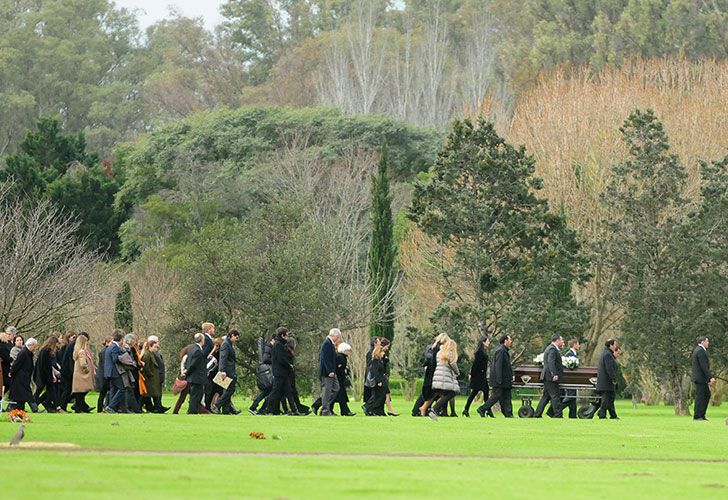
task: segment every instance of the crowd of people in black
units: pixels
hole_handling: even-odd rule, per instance
[[[135,334],[117,330],[105,340],[95,363],[89,347],[89,333],[53,333],[40,345],[35,338],[24,339],[12,325],[0,332],[0,390],[9,395],[6,408],[25,410],[27,404],[33,412],[65,413],[70,409],[78,413],[88,413],[95,409],[86,402],[88,392],[98,390],[97,411],[108,413],[166,413],[170,408],[161,404],[165,377],[165,363],[157,336],[141,339]],[[322,395],[309,407],[302,403],[296,385],[296,342],[285,327],[279,327],[269,342],[259,341],[259,361],[256,373],[258,392],[247,411],[254,415],[306,415],[335,416],[334,405],[338,403],[340,416],[352,416],[347,390],[352,385],[348,362],[353,347],[344,342],[340,329],[332,328],[320,347],[318,373]],[[224,337],[216,337],[215,325],[205,321],[191,343],[179,352],[180,370],[171,390],[178,397],[172,413],[178,414],[189,396],[188,413],[240,414],[232,403],[237,383],[237,356],[235,346],[240,337],[238,330],[230,330]],[[421,392],[412,409],[412,416],[427,416],[434,421],[443,416],[455,416],[454,399],[460,392],[457,343],[446,334],[439,334],[422,354],[423,383]],[[471,405],[479,393],[483,393],[483,404],[476,409],[479,416],[494,418],[493,408],[497,402],[504,417],[512,418],[513,369],[510,357],[511,335],[502,335],[489,367],[489,339],[484,336],[477,343],[470,372],[469,394],[462,414],[469,418]],[[543,354],[543,366],[540,376],[544,391],[533,416],[540,419],[544,412],[555,418],[562,418],[564,408],[569,408],[569,418],[576,418],[576,392],[560,387],[564,373],[562,359],[563,337],[554,334]],[[389,383],[389,339],[373,338],[366,356],[362,410],[366,416],[399,416],[392,407]],[[600,356],[597,373],[596,391],[600,397],[596,416],[618,419],[614,405],[617,383],[616,357],[620,351],[616,339],[608,339]],[[714,376],[710,370],[707,353],[709,338],[700,336],[692,357],[692,379],[696,387],[694,419],[704,420]],[[570,340],[567,356],[578,358],[579,340]]]

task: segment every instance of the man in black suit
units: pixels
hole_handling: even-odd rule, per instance
[[[503,335],[499,340],[499,345],[494,354],[490,375],[491,380],[490,386],[493,390],[489,398],[482,406],[477,409],[478,414],[483,418],[496,402],[500,403],[501,410],[504,416],[508,418],[513,418],[512,410],[511,393],[513,376],[513,372],[510,359],[509,349],[512,344],[512,338],[508,335]]]
[[[279,327],[276,331],[276,337],[272,352],[272,364],[271,366],[274,378],[273,386],[268,401],[268,406],[267,410],[270,415],[280,415],[280,403],[285,393],[287,400],[289,396],[293,397],[291,380],[293,376],[293,356],[291,352],[287,347],[287,342],[288,330],[284,327]]]
[[[222,343],[220,348],[219,367],[218,373],[223,379],[232,378],[230,385],[224,391],[218,402],[218,407],[222,414],[239,414],[240,410],[235,409],[232,404],[231,400],[236,388],[237,377],[236,374],[236,359],[235,344],[238,340],[240,336],[239,330],[230,330]]]
[[[215,338],[216,328],[214,324],[210,322],[203,322],[201,325],[201,329],[205,339],[202,349],[206,365],[213,356],[212,352],[215,346]],[[210,376],[204,386],[204,405],[208,410],[212,410],[212,400],[216,391],[215,389],[215,385],[211,380],[212,376],[214,376],[214,369],[213,372],[209,372]]]
[[[190,388],[190,400],[187,414],[196,414],[200,413],[200,408],[204,394],[204,388],[207,380],[206,363],[206,359],[203,352],[203,344],[205,341],[205,337],[203,333],[197,333],[194,337],[194,344],[187,350],[187,358],[185,366],[185,375]]]
[[[698,344],[692,354],[692,380],[695,384],[696,390],[694,408],[694,420],[707,421],[706,414],[707,407],[710,399],[711,393],[709,386],[715,382],[714,376],[710,370],[707,349],[709,346],[709,338],[701,335],[697,340]]]
[[[544,385],[543,395],[540,399],[535,412],[534,418],[541,418],[547,404],[551,402],[553,413],[553,418],[562,418],[562,407],[560,391],[560,381],[563,376],[563,367],[561,357],[561,349],[564,343],[563,339],[559,334],[554,334],[551,339],[551,343],[545,348],[543,359],[543,367],[540,378]]]
[[[322,389],[322,397],[321,416],[329,416],[333,415],[332,408],[335,397],[339,390],[339,384],[336,375],[336,355],[338,346],[342,341],[342,334],[338,328],[332,328],[322,344],[319,355],[319,373]]]
[[[568,418],[573,419],[577,419],[577,391],[574,389],[566,389],[566,397],[562,401],[562,405],[568,406],[569,410]],[[578,352],[580,348],[580,343],[578,339],[573,339],[569,341],[569,349],[565,355],[565,357],[573,357],[578,359]]]
[[[614,404],[616,394],[617,378],[615,355],[614,354],[618,348],[617,343],[615,339],[608,339],[605,343],[605,348],[601,355],[598,368],[596,391],[601,395],[601,401],[597,414],[600,419],[605,419],[608,411],[611,419],[618,419]]]
[[[104,413],[118,413],[125,394],[124,384],[117,368],[118,359],[122,352],[121,343],[124,336],[123,330],[118,329],[114,331],[112,343],[105,349],[104,372],[104,377],[109,386],[109,403],[104,409]]]

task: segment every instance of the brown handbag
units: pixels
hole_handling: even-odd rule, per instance
[[[187,380],[179,378],[176,378],[171,390],[172,394],[177,395],[187,388],[188,383]]]

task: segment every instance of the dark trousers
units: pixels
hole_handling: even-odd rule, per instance
[[[73,393],[74,399],[75,400],[74,404],[76,413],[81,413],[85,412],[90,409],[90,408],[86,402],[85,399],[87,392],[82,393]]]
[[[334,401],[339,391],[340,385],[336,377],[321,376],[320,379],[322,387],[322,411],[332,411]]]
[[[97,412],[102,412],[105,405],[104,405],[107,395],[109,392],[110,387],[108,379],[104,379],[104,381],[100,389],[97,404]]]
[[[195,414],[199,413],[199,408],[202,402],[204,395],[204,384],[189,384],[190,388],[190,399],[187,414]]]
[[[65,377],[62,377],[62,382],[61,391],[58,404],[63,410],[66,410],[67,406],[72,400],[72,380],[66,380]]]
[[[236,389],[236,384],[237,380],[236,377],[232,377],[231,382],[227,389],[224,390],[217,403],[217,407],[222,411],[229,411],[233,409],[231,401]]]
[[[557,382],[549,381],[544,381],[544,390],[536,409],[535,414],[536,417],[541,417],[547,404],[551,402],[553,413],[553,418],[562,418],[562,406],[559,385]]]
[[[122,400],[125,396],[125,389],[122,381],[120,377],[109,379],[110,391],[109,401],[108,408],[115,411],[119,411]]]
[[[577,394],[577,391],[573,389],[566,389],[566,396],[562,400],[562,405],[568,407],[569,411],[568,418],[573,419],[577,418],[577,402],[576,398]]]
[[[469,395],[464,408],[464,412],[469,412],[470,407],[474,399],[481,390],[482,389],[472,389]],[[487,386],[483,390],[482,388],[484,402],[489,398],[489,387]]]
[[[34,395],[35,401],[39,404],[44,406],[47,411],[51,412],[56,410],[59,405],[58,400],[60,396],[60,384],[57,383],[36,389]]]
[[[694,408],[694,419],[702,419],[706,417],[706,413],[710,398],[711,394],[708,384],[696,383],[696,388]]]
[[[174,407],[173,414],[178,414],[187,397],[190,393],[190,388],[189,384],[179,393],[177,401]]]
[[[385,387],[375,387],[371,389],[369,399],[366,401],[365,410],[366,415],[376,415],[383,416],[385,415],[384,408],[387,393]]]
[[[614,404],[615,400],[615,391],[603,391],[600,393],[601,399],[599,409],[596,415],[600,418],[605,418],[608,411],[611,418],[616,418],[617,416]]]
[[[270,395],[272,387],[266,389],[260,390],[253,401],[250,407],[251,410],[256,411],[258,408],[258,404]],[[261,409],[261,410],[265,409],[265,403]]]
[[[437,402],[433,408],[434,412],[439,415],[444,411],[446,416],[447,412],[447,406],[450,401],[453,401],[453,399],[456,395],[456,391],[442,391],[439,398]]]
[[[277,415],[280,414],[280,404],[285,394],[287,400],[293,398],[292,387],[288,377],[284,376],[275,376],[271,393],[268,400],[267,409],[269,414]]]
[[[492,407],[496,402],[500,403],[502,413],[507,418],[513,417],[511,397],[511,388],[494,387],[492,393],[481,408],[485,412],[490,411]]]

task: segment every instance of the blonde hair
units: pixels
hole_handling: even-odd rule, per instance
[[[441,347],[438,353],[438,358],[441,362],[456,363],[458,359],[457,343],[453,340],[448,337],[444,344]]]
[[[81,351],[85,349],[89,341],[86,337],[85,335],[79,335],[76,339],[76,343],[74,347],[74,355]]]
[[[382,359],[384,356],[385,351],[384,348],[380,345],[378,345],[374,347],[372,354],[372,358],[375,359]]]
[[[215,326],[213,323],[209,322],[203,322],[201,326],[203,333],[207,333]]]

